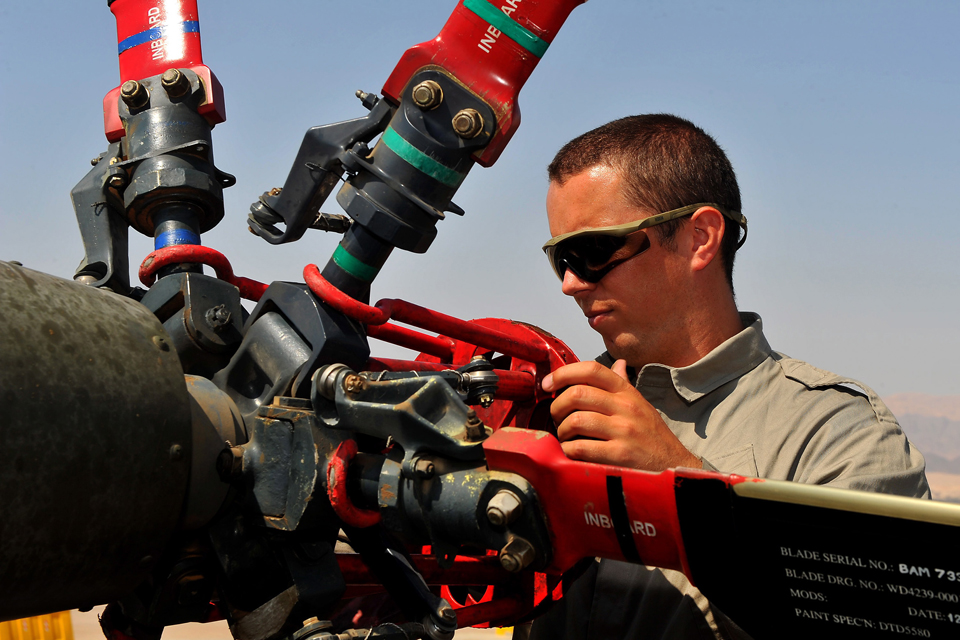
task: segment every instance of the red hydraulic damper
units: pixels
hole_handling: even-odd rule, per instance
[[[198,245],[173,245],[153,251],[143,261],[139,269],[139,279],[145,286],[150,287],[154,283],[156,272],[161,268],[170,264],[189,263],[202,264],[213,268],[218,278],[232,284],[238,288],[241,297],[248,300],[257,301],[261,298],[268,285],[254,280],[234,275],[232,267],[228,259],[221,253],[211,248]]]
[[[380,512],[358,508],[352,502],[347,492],[347,476],[349,463],[356,455],[358,450],[355,440],[345,440],[338,446],[327,467],[327,494],[333,510],[342,521],[348,525],[359,528],[365,528],[377,524],[380,520]]]
[[[565,456],[557,439],[548,433],[505,427],[493,433],[483,444],[489,470],[514,472],[530,482],[540,498],[546,521],[551,524],[551,539],[554,554],[548,572],[564,572],[582,558],[599,557],[679,570],[692,579],[680,529],[675,491],[677,483],[685,479],[709,478],[720,479],[730,485],[761,480],[688,469],[671,469],[655,473],[571,460]]]
[[[169,68],[190,69],[200,77],[206,93],[206,100],[197,110],[212,126],[226,120],[223,87],[209,68],[203,64],[198,13],[197,0],[112,0],[109,4],[117,22],[118,49],[121,84],[129,80],[138,80],[162,74]],[[117,108],[120,90],[119,86],[106,94],[103,102],[105,133],[110,143],[118,140],[125,134]]]
[[[384,85],[383,94],[395,104],[412,76],[424,68],[436,69],[447,73],[489,105],[497,116],[497,129],[491,141],[475,158],[480,165],[487,167],[494,163],[520,124],[520,111],[517,103],[519,92],[572,10],[586,0],[461,0],[436,38],[408,49]]]
[[[507,355],[535,363],[548,362],[550,353],[545,346],[519,340],[505,333],[456,318],[400,300],[381,300],[373,307],[348,296],[332,285],[321,276],[317,265],[307,265],[303,273],[305,281],[315,295],[338,311],[351,318],[368,325],[381,325],[392,319],[435,332]]]

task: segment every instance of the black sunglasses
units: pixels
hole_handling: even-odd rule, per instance
[[[612,270],[624,262],[645,252],[651,245],[646,233],[638,234],[642,230],[688,215],[705,206],[713,207],[742,228],[744,233],[738,244],[738,250],[746,240],[747,220],[740,212],[730,211],[713,203],[697,203],[662,213],[634,222],[607,227],[583,229],[554,237],[543,245],[543,250],[560,280],[569,268],[579,279],[589,283],[597,283]]]

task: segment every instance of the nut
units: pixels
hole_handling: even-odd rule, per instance
[[[348,393],[356,393],[362,391],[365,387],[365,379],[356,374],[349,374],[344,378],[343,385],[344,390]]]
[[[216,332],[222,331],[230,322],[232,315],[226,308],[224,304],[220,304],[207,310],[204,316],[207,325]]]
[[[149,99],[149,92],[146,87],[136,80],[128,80],[121,85],[120,97],[130,109],[138,109],[146,105]]]
[[[426,80],[416,85],[411,92],[412,98],[415,104],[419,107],[426,110],[434,109],[441,104],[443,97],[442,89],[438,83],[432,80]]]
[[[438,613],[441,619],[448,622],[454,622],[456,619],[456,614],[453,608],[447,604],[443,604],[438,610]]]
[[[161,84],[166,91],[169,97],[174,99],[182,97],[188,93],[190,89],[190,83],[189,78],[178,69],[172,68],[165,71],[161,78]]]
[[[458,136],[465,139],[470,139],[475,137],[482,131],[484,124],[483,119],[479,112],[471,108],[460,110],[453,118],[452,125]]]
[[[489,502],[486,509],[486,514],[489,521],[496,526],[502,526],[514,522],[520,515],[523,509],[523,505],[519,498],[514,492],[502,488]]]
[[[533,546],[526,540],[518,536],[512,536],[500,552],[500,562],[502,567],[506,570],[513,573],[519,572],[531,564],[536,556]]]

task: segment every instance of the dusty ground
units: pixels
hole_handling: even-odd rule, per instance
[[[206,624],[186,624],[165,628],[163,635],[163,640],[233,640],[225,621]],[[100,629],[97,617],[102,610],[102,606],[86,613],[71,611],[71,618],[74,634],[74,640],[103,640],[104,637]],[[510,631],[505,629],[491,630],[465,629],[456,633],[456,640],[509,640],[512,635]]]

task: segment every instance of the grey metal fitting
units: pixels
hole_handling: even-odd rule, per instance
[[[145,86],[136,80],[128,80],[121,85],[120,97],[131,110],[142,108],[149,100],[149,92]]]
[[[512,573],[519,572],[528,566],[534,561],[536,554],[532,545],[524,538],[517,536],[511,536],[506,545],[501,549],[499,557],[501,565],[504,569]]]
[[[498,526],[503,526],[512,523],[519,517],[523,510],[523,505],[519,497],[513,492],[506,489],[502,489],[495,494],[490,500],[487,505],[486,512],[487,517],[491,524]]]
[[[470,139],[475,137],[482,131],[484,124],[481,114],[476,109],[468,108],[460,111],[453,117],[452,122],[453,127],[458,136],[465,139]]]
[[[327,365],[322,367],[315,372],[313,378],[315,382],[316,388],[320,395],[329,400],[335,400],[336,396],[336,381],[338,374],[344,371],[350,371],[349,367],[340,363]]]
[[[425,110],[430,110],[435,108],[440,105],[443,99],[443,94],[441,86],[436,82],[432,80],[425,80],[415,86],[411,93],[414,103],[419,107]]]
[[[172,68],[165,71],[161,78],[161,84],[171,99],[181,98],[189,92],[191,87],[190,82],[186,75],[182,73],[176,68]]]

